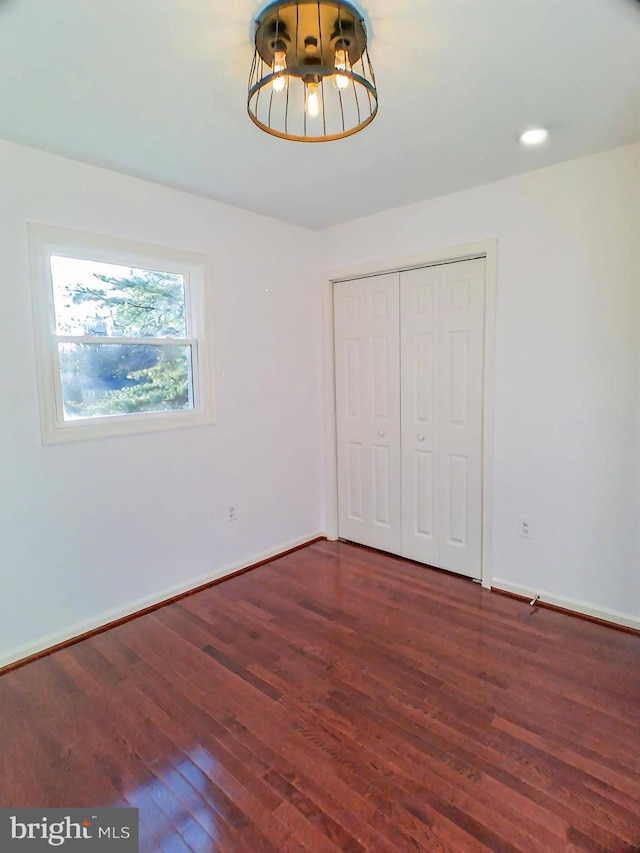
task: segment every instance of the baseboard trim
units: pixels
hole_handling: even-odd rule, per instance
[[[61,633],[43,638],[37,642],[14,650],[0,658],[0,676],[73,645],[203,591],[230,579],[252,571],[262,566],[326,539],[323,534],[315,534],[282,545],[279,549],[254,556],[247,562],[225,567],[210,575],[197,578],[141,599],[124,608],[107,612],[98,617],[76,625]]]
[[[496,577],[492,582],[491,591],[520,600],[528,602],[539,596],[536,606],[540,606],[579,617],[591,621],[631,633],[640,635],[640,617],[634,616],[609,609],[597,607],[591,604],[567,598],[531,588],[521,586]]]

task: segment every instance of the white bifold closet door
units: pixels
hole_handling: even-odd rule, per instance
[[[341,283],[335,286],[335,310],[339,531],[341,537],[475,578],[481,577],[482,526],[482,432],[485,260],[472,260]]]
[[[482,525],[482,427],[483,405],[485,260],[472,260],[404,272],[400,276],[401,305],[402,425],[402,556],[479,579],[481,575]]]
[[[401,553],[401,461],[399,306],[399,275],[392,274],[339,284],[335,289],[336,387],[338,419],[338,457],[339,531],[341,537],[397,554]]]

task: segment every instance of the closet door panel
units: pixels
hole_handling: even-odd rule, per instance
[[[442,474],[440,485],[441,528],[440,567],[476,578],[481,577],[482,523],[482,426],[483,404],[485,263],[482,259],[441,266],[440,314],[442,402],[440,436],[440,458]]]
[[[341,537],[469,576],[481,577],[482,527],[482,430],[485,262],[478,259],[337,284],[335,288],[336,380],[338,427],[339,532]]]
[[[334,292],[335,306],[335,327],[339,514],[339,533],[341,537],[395,553],[401,551],[400,432],[399,284],[395,274],[336,284]]]
[[[408,558],[438,566],[440,531],[439,481],[440,477],[439,440],[440,400],[440,337],[439,324],[440,274],[438,266],[400,273],[401,306],[402,490],[402,525],[403,541],[402,554]]]

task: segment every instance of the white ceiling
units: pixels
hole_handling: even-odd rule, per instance
[[[381,113],[372,125],[352,139],[308,146],[274,139],[255,128],[246,115],[246,84],[252,56],[251,20],[261,5],[251,0],[0,0],[0,137],[190,191],[308,227],[315,228],[465,188],[640,139],[640,4],[635,0],[367,0],[364,9],[370,24],[370,51],[378,81]],[[522,129],[541,124],[551,129],[551,141],[544,149],[524,149],[516,143]]]

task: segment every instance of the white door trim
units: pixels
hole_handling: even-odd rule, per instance
[[[486,258],[486,286],[484,345],[485,349],[483,395],[483,500],[482,586],[491,589],[493,574],[493,498],[494,442],[495,362],[496,300],[497,284],[497,239],[489,239],[482,241],[436,250],[418,255],[365,264],[331,272],[324,282],[322,296],[323,328],[324,400],[325,440],[326,526],[327,536],[331,541],[338,538],[337,437],[333,316],[333,289],[335,283],[356,278],[393,273],[421,267],[477,258]]]

